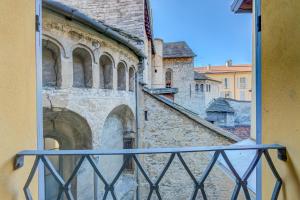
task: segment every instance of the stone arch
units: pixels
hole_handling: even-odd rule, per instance
[[[48,108],[44,108],[43,111],[44,136],[45,137],[56,139],[59,143],[61,147],[60,149],[92,149],[92,132],[87,120],[78,114],[70,110],[61,108],[56,108],[52,109]]]
[[[43,38],[42,43],[42,78],[43,86],[46,87],[60,87],[61,85],[62,80],[61,73],[61,54],[60,47],[53,42],[49,40],[44,40]]]
[[[166,88],[171,88],[173,85],[173,70],[169,68],[166,70],[165,77],[165,82]]]
[[[99,60],[100,72],[100,88],[105,89],[113,89],[113,74],[114,62],[113,57],[106,53],[102,55],[101,56]]]
[[[129,106],[123,104],[116,107],[111,111],[105,120],[101,136],[100,143],[102,149],[124,149],[124,143],[125,139],[132,139],[133,143],[135,140],[135,132],[136,128],[135,121],[135,117],[133,112]],[[122,166],[123,162],[123,156],[115,156],[103,158],[102,163],[110,163],[108,164],[104,164],[102,169],[104,173],[110,176],[116,172]]]
[[[129,91],[134,91],[135,89],[135,70],[134,66],[133,66],[129,68]]]
[[[90,55],[92,62],[93,63],[97,63],[97,61],[93,51],[90,47],[84,44],[80,43],[76,44],[71,47],[71,52],[73,53],[75,49],[80,48],[81,48],[87,51]]]
[[[45,148],[49,148],[46,143],[46,139],[51,139],[57,141],[60,150],[85,149],[92,149],[92,132],[88,123],[83,117],[76,113],[72,111],[67,109],[57,108],[52,109],[48,108],[43,108],[43,132],[45,144]],[[76,164],[78,157],[72,156],[64,156],[58,157],[52,156],[54,157],[49,158],[57,170],[65,179],[69,177]],[[55,180],[54,180],[52,175],[49,176],[45,176],[46,192],[46,200],[52,200],[56,199],[59,191],[59,186]],[[88,175],[83,174],[77,176],[72,183],[72,193],[77,195],[77,181],[79,178],[81,182],[83,177]],[[47,175],[47,169],[45,174]]]
[[[72,54],[73,56],[73,87],[84,88],[91,88],[93,83],[92,70],[92,56],[89,51],[88,51],[84,48],[78,47],[74,49]]]
[[[43,40],[48,41],[50,41],[58,46],[60,49],[62,56],[67,57],[67,53],[65,48],[63,44],[58,39],[47,34],[43,34]]]
[[[120,61],[117,67],[117,89],[120,90],[126,90],[126,72],[127,67],[125,62],[121,61],[121,63]]]

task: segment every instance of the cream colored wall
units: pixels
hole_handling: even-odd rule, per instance
[[[223,92],[230,91],[232,96],[230,97],[237,100],[241,100],[240,96],[240,92],[242,89],[239,88],[237,82],[238,82],[240,77],[246,77],[247,81],[247,87],[248,88],[242,90],[244,91],[245,91],[245,100],[250,101],[251,101],[251,92],[248,91],[252,89],[252,73],[250,72],[238,72],[236,73],[225,73],[211,74],[206,74],[213,79],[221,81],[222,83],[220,87],[220,94]],[[229,82],[229,87],[228,89],[224,88],[224,83],[223,85],[224,78],[228,78]]]
[[[13,171],[13,165],[14,157],[17,152],[26,149],[35,149],[37,136],[36,129],[36,107],[35,48],[35,0],[28,1],[20,0],[13,1],[9,0],[2,0],[0,6],[0,11],[1,15],[0,22],[0,96],[1,100],[0,107],[0,195],[0,200],[21,200],[25,199],[22,189],[29,173],[29,169],[32,162],[26,159],[26,167]],[[33,187],[33,193],[35,197],[38,191]]]
[[[300,28],[300,0],[294,0],[284,1],[280,0],[262,0],[262,135],[263,143],[278,143],[286,146],[288,151],[288,162],[275,161],[275,164],[279,171],[279,173],[283,179],[284,183],[279,199],[295,200],[300,199],[300,158],[299,154],[300,150],[300,125],[299,121],[300,117]],[[274,179],[264,165],[263,178],[263,199],[270,197]],[[275,156],[273,160],[277,160]]]

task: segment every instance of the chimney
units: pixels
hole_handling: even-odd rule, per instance
[[[226,61],[226,66],[228,67],[232,66],[232,60],[230,59]]]
[[[208,70],[212,69],[211,68],[211,64],[208,64],[207,69]]]

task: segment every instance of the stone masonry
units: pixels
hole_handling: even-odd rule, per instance
[[[143,120],[144,125],[143,130],[140,136],[141,147],[145,148],[168,147],[204,146],[217,145],[229,145],[236,142],[236,138],[229,133],[220,129],[216,130],[214,126],[204,122],[200,119],[193,119],[171,106],[164,103],[159,96],[155,97],[146,92],[144,98],[145,109],[148,113],[148,120]],[[176,156],[175,159],[167,172],[160,185],[160,189],[163,199],[175,200],[190,199],[193,189],[193,184],[191,179]],[[216,164],[211,173],[206,181],[205,186],[208,195],[208,199],[230,199],[231,192],[234,188],[235,180],[220,165]],[[212,153],[186,153],[183,157],[193,173],[199,178],[212,157]],[[147,155],[142,158],[148,174],[152,177],[157,177],[168,160],[170,155]],[[146,199],[147,191],[149,191],[149,186],[141,174],[140,177],[141,187],[140,191],[141,199]],[[200,193],[197,198],[202,199]],[[244,199],[242,195],[238,199]]]
[[[136,141],[139,148],[226,145],[232,144],[239,139],[201,119],[196,119],[181,111],[165,103],[157,97],[144,92],[141,85],[131,91],[129,86],[136,82],[130,75],[130,69],[137,73],[139,61],[137,56],[125,46],[104,35],[97,32],[92,28],[71,20],[52,11],[43,9],[43,48],[47,53],[43,54],[43,68],[46,69],[43,78],[50,80],[50,85],[45,82],[43,91],[44,119],[44,135],[59,140],[67,140],[69,145],[61,148],[100,149],[124,149],[124,134],[130,132]],[[183,170],[182,166],[177,157],[161,183],[161,189],[164,199],[170,199],[179,200],[187,198],[192,191],[191,180]],[[87,1],[63,0],[77,6],[94,6],[86,8],[94,16],[106,16],[107,23],[123,24],[130,23],[130,19],[123,21],[130,9],[123,13],[117,13],[125,7],[137,1],[114,0],[110,1],[101,0],[97,1]],[[91,167],[85,164],[80,170],[75,184],[77,200],[94,199],[100,199],[103,195],[103,184],[92,172]],[[184,104],[189,97],[190,81],[193,81],[193,59],[189,58],[165,60],[164,66],[171,67],[175,71],[174,82],[185,82],[177,86],[182,91],[177,94],[178,102]],[[135,170],[129,173],[124,172],[115,187],[118,199],[127,200],[135,199],[136,189],[139,188],[140,199],[145,199],[146,192],[148,187],[141,175]],[[233,179],[220,167],[216,165],[208,179],[205,185],[209,199],[228,199],[234,184]],[[96,159],[99,167],[104,173],[107,180],[111,180],[123,163],[122,155]],[[156,178],[168,158],[164,155],[139,156],[151,178]],[[199,176],[211,158],[212,154],[185,154],[184,158],[194,173]],[[131,19],[135,22],[144,10],[137,5],[137,18]],[[151,56],[145,63],[148,67],[146,71],[151,69]],[[107,9],[113,13],[110,17],[101,12]],[[104,63],[110,70],[101,71]],[[147,55],[151,54],[151,44],[147,48]],[[124,68],[120,74],[118,68],[121,63]],[[103,87],[105,81],[109,82],[109,88]],[[118,87],[118,80],[122,82],[122,88]],[[146,110],[149,119],[143,118]],[[111,78],[103,79],[105,75],[111,75]],[[135,91],[139,97],[136,103]],[[137,24],[136,29],[142,29]],[[53,65],[55,70],[49,70]],[[83,142],[89,140],[89,145]],[[113,5],[118,6],[113,10]],[[76,81],[75,76],[80,76]],[[137,2],[145,2],[141,0]]]

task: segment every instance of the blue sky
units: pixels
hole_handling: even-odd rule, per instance
[[[185,40],[197,55],[195,62],[195,66],[205,66],[209,64],[214,65],[223,65],[227,59],[232,59],[234,64],[246,64],[251,63],[252,45],[252,35],[251,31],[252,27],[251,14],[235,14],[231,12],[230,7],[233,0],[151,0],[152,9],[154,21],[154,36],[160,38],[164,39],[165,42],[180,41]]]

